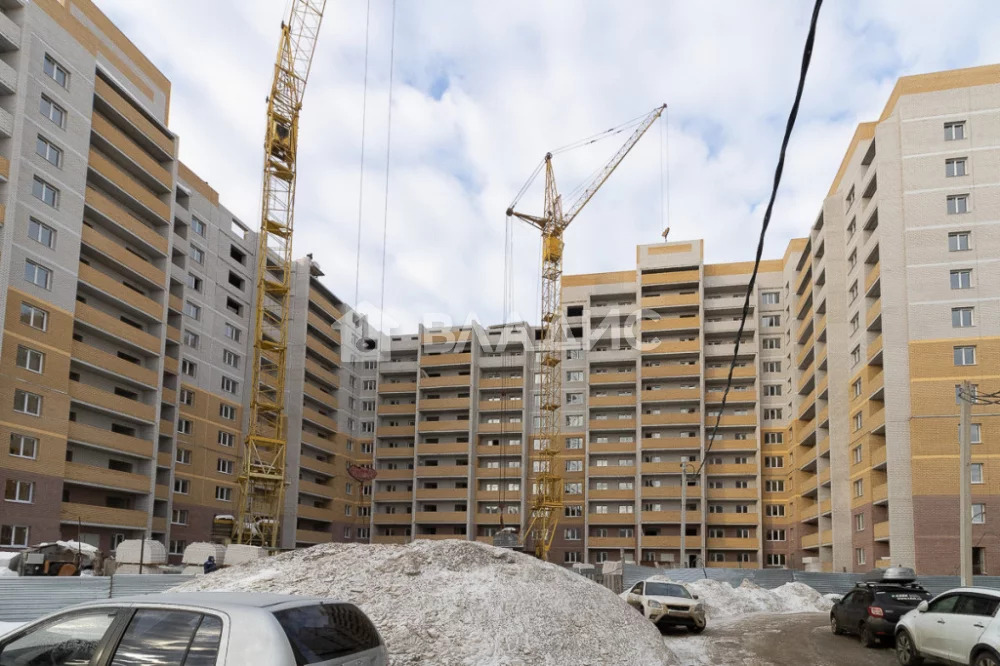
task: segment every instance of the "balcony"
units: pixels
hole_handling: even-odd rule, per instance
[[[468,442],[453,442],[449,443],[418,443],[418,453],[422,455],[463,455],[468,454],[470,445]]]
[[[640,473],[644,475],[663,474],[669,474],[680,475],[682,470],[682,463],[677,461],[673,462],[641,462]]]
[[[72,357],[74,361],[90,366],[103,374],[113,374],[124,378],[152,389],[157,388],[158,380],[156,371],[130,362],[97,348],[81,342],[73,341],[72,346]]]
[[[590,453],[633,453],[636,449],[635,441],[615,442],[597,442],[592,440],[588,448]]]
[[[881,298],[877,298],[868,309],[866,319],[867,330],[880,330],[881,310]]]
[[[470,397],[454,398],[420,399],[420,411],[443,410],[460,410],[467,411],[470,407]],[[507,401],[507,409],[511,409],[510,405],[510,401]],[[518,403],[517,410],[520,411],[520,403]],[[497,406],[503,404],[498,401]]]
[[[60,509],[60,522],[87,526],[98,527],[144,529],[147,525],[148,515],[145,511],[112,508],[78,503],[62,502]]]
[[[677,363],[670,364],[642,366],[640,371],[642,379],[685,377],[697,377],[701,375],[701,368],[699,364],[695,363]]]
[[[142,149],[137,146],[127,135],[116,127],[100,114],[96,113],[91,116],[91,132],[104,140],[98,143],[102,149],[106,150],[109,146],[130,162],[132,167],[143,172],[146,183],[150,184],[150,189],[158,190],[162,194],[171,191],[172,179],[169,171]]]
[[[676,549],[680,547],[681,538],[679,535],[665,536],[658,536],[642,535],[642,548],[669,548]],[[701,549],[702,544],[702,537],[689,535],[685,539],[685,550]]]
[[[686,341],[663,341],[658,343],[650,342],[643,342],[641,348],[642,354],[647,356],[662,355],[698,353],[701,349],[701,344],[698,339]]]
[[[322,508],[306,504],[298,504],[296,510],[296,517],[321,522],[333,522],[335,513],[333,507]]]
[[[616,549],[625,548],[630,549],[636,547],[637,541],[635,536],[631,537],[588,537],[587,544],[589,548],[607,548]]]
[[[447,375],[449,376],[431,377],[419,377],[419,384],[421,388],[436,387],[452,387],[450,386],[466,387],[470,386],[471,380],[471,375]]]
[[[750,427],[757,425],[757,418],[755,414],[738,415],[736,414],[723,414],[720,419],[720,427]],[[715,416],[709,415],[707,423],[714,425]]]
[[[697,511],[688,511],[682,516],[682,511],[642,511],[641,516],[641,521],[643,524],[664,523],[680,524],[683,517],[687,523],[700,523],[702,519],[701,513]]]
[[[19,49],[21,44],[21,28],[9,17],[4,13],[0,11],[0,51],[10,51]]]
[[[399,437],[408,437],[412,438],[415,434],[415,425],[390,426],[378,425],[376,429],[376,436],[380,438]]]
[[[149,476],[118,471],[102,467],[66,462],[64,478],[67,482],[86,486],[111,489],[143,494],[150,493],[152,484]]]
[[[635,496],[635,489],[609,489],[605,490],[591,489],[588,494],[588,499],[593,500],[634,500]]]
[[[698,330],[701,326],[701,317],[697,316],[691,316],[687,317],[664,317],[653,320],[642,320],[640,326],[641,332],[652,332],[686,330]]]
[[[706,521],[709,526],[732,525],[757,525],[760,520],[760,514],[756,512],[744,513],[726,512],[728,513],[712,513],[708,514]]]
[[[313,482],[302,480],[298,480],[298,493],[303,494],[310,495],[327,499],[331,499],[335,496],[335,491],[332,485],[325,485]]]
[[[636,473],[636,467],[633,465],[616,465],[598,466],[592,465],[588,467],[588,477],[634,477]]]
[[[388,469],[384,468],[380,468],[378,471],[378,478],[381,480],[411,480],[414,476],[414,470],[409,468]]]
[[[635,525],[635,521],[636,517],[634,513],[612,513],[602,514],[590,513],[588,516],[588,524],[593,525],[624,525],[631,526]]]
[[[374,513],[374,524],[379,525],[410,525],[414,514],[402,512],[396,513]]]
[[[865,280],[865,294],[867,295],[875,284],[880,278],[880,262],[876,262],[869,270]]]
[[[475,497],[477,501],[486,501],[499,502],[501,497],[501,491],[497,490],[478,490]],[[522,498],[521,491],[504,490],[502,494],[504,503],[509,504],[516,504],[520,502]]]
[[[679,484],[675,486],[642,487],[640,493],[641,499],[645,500],[650,499],[675,499],[680,498],[682,489]],[[701,490],[699,487],[689,487],[686,494],[691,498],[700,496]]]
[[[310,422],[315,425],[332,432],[337,432],[337,421],[332,417],[308,406],[304,406],[302,412],[302,418]]]
[[[674,389],[643,390],[640,395],[642,403],[646,404],[658,402],[698,402],[701,397],[701,392],[699,388],[680,388]],[[591,406],[596,406],[595,398],[591,398],[590,402]],[[634,402],[635,399],[633,395],[628,397]]]
[[[439,465],[435,466],[423,465],[416,466],[416,476],[420,478],[449,477],[460,477],[465,478],[469,476],[471,468],[466,465]],[[514,471],[506,470],[508,476],[520,478],[520,469]]]
[[[801,537],[801,545],[803,549],[808,549],[812,550],[819,548],[820,535],[817,531],[817,533],[808,534]]]
[[[418,422],[418,431],[422,433],[427,432],[468,432],[473,426],[471,421],[467,420],[445,420],[437,421],[427,420]]]
[[[449,353],[445,354],[423,354],[420,358],[420,367],[426,367],[455,366],[468,365],[471,363],[472,357],[471,353]]]
[[[416,392],[417,388],[416,382],[384,382],[379,384],[379,393],[389,394],[398,393],[412,393]]]
[[[869,365],[882,365],[883,339],[880,333],[867,347],[867,359]]]
[[[102,154],[91,148],[88,163],[89,168],[114,186],[153,216],[160,222],[166,224],[169,219],[170,207],[127,172]]]
[[[317,307],[325,313],[330,318],[335,321],[339,321],[343,315],[340,309],[330,302],[327,297],[314,287],[310,287],[309,304]]]
[[[124,122],[130,125],[134,132],[143,137],[149,148],[160,153],[162,159],[169,159],[174,154],[174,146],[173,139],[156,125],[150,121],[122,96],[100,77],[96,77],[94,81],[95,87],[95,94],[104,102],[105,108],[99,109],[104,113],[118,116]]]
[[[594,431],[621,430],[627,430],[634,431],[636,426],[636,420],[633,418],[618,418],[616,419],[590,419],[588,422],[588,429]]]
[[[712,452],[727,451],[757,451],[757,445],[756,440],[750,439],[734,439],[730,440],[717,438],[712,445]]]
[[[338,475],[338,471],[337,466],[330,462],[323,461],[306,455],[299,456],[299,466],[303,469],[309,470],[321,475],[328,477],[334,477]]]
[[[641,278],[641,285],[646,286],[676,284],[686,284],[693,283],[697,284],[700,280],[699,270],[694,269],[685,270],[650,273],[642,273]]]
[[[150,424],[154,423],[156,407],[126,398],[90,385],[70,381],[69,388],[70,398],[75,402],[86,405],[115,416],[124,417]]]
[[[633,394],[621,396],[590,396],[588,402],[590,407],[633,407],[636,403],[636,396]],[[646,396],[644,393],[643,399],[645,402]],[[480,409],[483,409],[481,405]]]
[[[589,380],[591,384],[634,384],[636,380],[636,376],[634,371],[627,372],[590,373]]]
[[[641,422],[642,426],[670,425],[682,425],[701,424],[702,420],[702,416],[700,412],[691,413],[677,412],[668,412],[666,413],[643,413],[641,416]]]
[[[660,437],[658,438],[643,438],[641,442],[641,449],[644,451],[667,450],[699,450],[701,445],[699,437]],[[754,448],[754,442],[749,442],[750,449]]]
[[[297,529],[295,533],[296,543],[311,544],[317,544],[331,542],[334,536],[329,532],[315,530]]]
[[[875,541],[889,541],[890,535],[890,524],[888,520],[883,522],[875,523],[873,527]]]
[[[655,296],[642,297],[641,302],[641,308],[662,308],[685,307],[697,307],[701,301],[698,293],[692,293],[690,294],[667,294]]]
[[[875,485],[872,489],[872,500],[873,504],[888,504],[888,485],[884,483],[879,485]]]
[[[737,391],[739,390],[731,390],[726,398],[727,405],[731,406],[737,404],[747,404],[756,403],[757,399],[757,392],[753,390]],[[724,390],[710,390],[705,393],[705,402],[718,404],[722,402]]]
[[[403,545],[410,542],[413,537],[402,535],[372,535],[371,542],[375,544],[382,544]],[[490,538],[490,543],[492,543],[492,538]]]
[[[708,475],[726,475],[749,476],[756,476],[758,472],[758,468],[756,464],[706,464],[706,471]]]
[[[523,388],[524,380],[522,376],[510,376],[512,377],[488,378],[480,379],[479,386],[480,389],[486,389]],[[421,382],[422,386],[426,384]]]
[[[760,544],[757,538],[739,538],[732,537],[728,538],[709,538],[707,541],[707,549],[724,550],[728,549],[753,550],[759,548]]]
[[[415,448],[412,446],[379,446],[376,450],[376,456],[379,458],[412,458],[415,453]]]
[[[468,519],[468,514],[464,511],[418,511],[415,515],[415,522],[420,523],[442,524],[445,523],[456,523],[465,524]]]
[[[523,430],[523,423],[515,421],[507,421],[500,423],[496,423],[480,422],[475,426],[478,433],[483,434],[502,434],[521,433]]]
[[[759,488],[751,487],[749,488],[733,488],[711,489],[707,489],[707,497],[711,500],[721,500],[725,499],[734,500],[753,500],[758,498],[759,492]]]
[[[705,379],[727,379],[729,371],[729,366],[715,368],[705,368]],[[756,368],[752,365],[741,366],[734,368],[733,375],[734,378],[752,378],[756,377]]]

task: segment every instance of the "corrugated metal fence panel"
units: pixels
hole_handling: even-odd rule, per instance
[[[933,594],[939,594],[954,588],[961,586],[961,580],[959,576],[919,576],[916,582]]]
[[[864,574],[811,572],[795,571],[792,574],[795,581],[808,585],[822,594],[845,594],[853,588],[855,584],[864,578]]]
[[[110,590],[110,579],[105,577],[7,577],[0,579],[0,620],[9,622],[28,621],[71,605],[88,601],[108,598]]]
[[[755,576],[752,580],[755,584],[766,589],[774,589],[794,580],[793,571],[782,569],[761,569],[756,571]]]
[[[163,592],[195,578],[194,576],[176,575],[144,575],[134,574],[132,575],[116,575],[112,578],[111,589],[111,597],[158,593]]]

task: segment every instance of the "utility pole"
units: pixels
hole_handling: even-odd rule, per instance
[[[687,478],[689,463],[689,458],[686,456],[681,456],[681,473],[682,477],[681,494],[681,503],[680,520],[681,524],[680,531],[680,542],[679,565],[683,568],[687,568],[686,545],[686,520]]]
[[[959,434],[960,456],[960,569],[962,585],[970,588],[973,584],[972,557],[972,541],[971,537],[972,525],[971,481],[971,407],[973,398],[972,387],[969,381],[963,381],[960,390],[960,415]]]

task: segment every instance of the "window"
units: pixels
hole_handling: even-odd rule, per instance
[[[33,180],[32,192],[35,197],[44,203],[54,208],[58,208],[59,204],[59,190],[36,175]]]
[[[181,372],[185,375],[191,377],[195,377],[197,373],[197,364],[187,359],[182,359],[181,364]]]
[[[26,281],[47,290],[51,289],[52,278],[52,274],[51,270],[29,259],[25,260],[24,276]]]
[[[245,240],[249,230],[236,220],[234,218],[231,222],[231,232],[236,236],[242,240]]]
[[[188,389],[184,389],[182,388],[179,395],[180,399],[180,403],[191,407],[194,403],[194,392]]]
[[[982,443],[981,434],[981,424],[971,424],[971,435],[970,439],[972,444],[978,444]]]
[[[782,391],[781,390],[781,385],[774,384],[776,385],[765,385],[764,390],[765,388],[764,396],[780,396]]]
[[[54,166],[61,167],[62,157],[62,150],[39,134],[36,139],[36,153]]]
[[[782,504],[767,504],[765,508],[765,515],[771,517],[781,517],[785,515],[785,506]]]
[[[217,443],[222,446],[229,447],[233,447],[235,442],[235,435],[232,433],[220,430],[217,437]]]
[[[194,232],[203,237],[205,237],[206,233],[206,224],[202,221],[192,216],[191,221],[191,227]]]
[[[46,96],[42,94],[40,104],[40,113],[62,129],[65,125],[66,111],[61,107]]]
[[[222,458],[217,459],[217,472],[229,475],[233,474],[234,468],[234,461]]]
[[[967,175],[967,158],[963,157],[959,158],[946,159],[945,163],[946,167],[946,177],[958,177]]]
[[[848,259],[849,265],[849,269],[853,269],[857,263],[857,249],[855,249],[850,255]]]
[[[859,289],[857,280],[856,279],[849,289],[849,302],[852,302],[857,299],[859,293]]]
[[[205,255],[205,251],[192,244],[190,247],[190,254],[192,258],[196,263],[200,264],[204,264]]]
[[[944,137],[945,141],[961,140],[965,138],[965,121],[957,121],[953,122],[948,122],[944,123]]]
[[[5,490],[4,499],[8,502],[23,503],[30,504],[33,500],[33,491],[34,483],[32,482],[7,479],[5,485]]]
[[[852,334],[857,332],[859,328],[859,324],[860,320],[859,317],[859,313],[855,313],[850,321],[851,331]]]
[[[564,530],[564,539],[572,541],[578,541],[581,537],[579,528],[568,528]]]
[[[193,424],[191,420],[187,419],[178,419],[177,432],[184,435],[191,435],[193,430]]]
[[[188,495],[190,488],[190,483],[188,480],[175,478],[173,486],[174,493]]]
[[[964,231],[962,232],[954,232],[948,234],[948,244],[950,252],[962,251],[966,251],[970,250],[970,232]]]
[[[180,525],[188,525],[188,510],[176,509],[172,509],[171,524]]]
[[[983,463],[972,463],[970,468],[971,472],[971,484],[983,484]]]
[[[972,289],[972,269],[968,268],[964,268],[956,271],[951,271],[951,289]]]
[[[576,563],[580,561],[580,553],[573,551],[568,551],[564,553],[564,563],[569,564]]]
[[[861,360],[861,352],[860,345],[854,347],[851,352],[851,357],[852,365],[858,364]]]
[[[762,317],[762,326],[765,328],[775,328],[780,326],[780,315],[766,315]]]
[[[862,565],[866,563],[865,548],[856,548],[855,551],[857,564]]]
[[[240,362],[240,356],[228,349],[223,349],[223,363],[228,366],[234,368],[239,368]]]
[[[38,444],[39,442],[37,438],[27,436],[16,433],[12,433],[10,439],[9,454],[14,457],[33,459],[37,458]]]
[[[956,346],[953,351],[954,357],[954,366],[970,366],[976,364],[975,354],[976,346]]]
[[[580,437],[569,437],[565,439],[566,443],[566,449],[583,449],[583,439]]]
[[[193,666],[216,663],[222,626],[221,620],[213,616],[187,611],[160,609],[142,609],[135,612],[118,646],[111,664],[115,666],[134,666],[140,664],[183,664]],[[171,554],[176,547],[182,552],[186,542],[171,543]]]
[[[582,487],[582,483],[578,482],[568,482],[564,484],[564,494],[571,495],[578,494],[582,494],[583,490]]]
[[[785,554],[779,553],[768,553],[766,560],[768,566],[785,566],[786,560]]]
[[[863,497],[864,493],[864,484],[863,479],[856,479],[853,485],[854,489],[854,493],[855,497]]]
[[[227,323],[224,326],[224,333],[225,337],[239,343],[241,336],[241,330],[231,324]]]
[[[23,302],[21,303],[20,320],[21,322],[33,328],[43,331],[47,331],[47,324],[48,312]]]
[[[566,378],[567,382],[579,382],[583,381],[583,371],[568,371],[566,374]]]
[[[14,395],[14,411],[34,416],[40,416],[42,409],[42,398],[40,395],[28,392],[17,388]]]
[[[853,397],[856,398],[860,396],[862,391],[862,381],[859,377],[859,379],[855,380],[852,385],[852,389]]]
[[[978,503],[980,504],[972,504],[972,524],[985,524],[985,504]]]
[[[781,345],[780,338],[773,337],[769,338],[762,338],[762,348],[771,350],[776,349],[780,349]]]
[[[223,376],[221,380],[221,389],[226,392],[233,394],[237,393],[239,385],[237,381],[229,377]]]
[[[186,283],[188,287],[200,293],[203,287],[203,280],[199,277],[192,273],[188,273],[186,280]]]
[[[769,408],[763,410],[763,418],[766,420],[778,420],[782,419],[782,410],[779,408]]]
[[[855,447],[852,451],[853,457],[853,463],[856,464],[861,463],[863,458],[863,447],[864,446],[860,445]]]
[[[45,54],[43,64],[43,72],[47,75],[63,88],[68,88],[69,78],[69,74],[67,70],[57,63],[49,54]]]
[[[968,202],[969,194],[962,194],[960,195],[951,195],[947,196],[947,214],[963,214],[968,212]]]
[[[582,517],[583,513],[582,506],[576,505],[569,505],[564,508],[564,515],[567,517]]]
[[[565,418],[566,426],[571,427],[578,427],[584,425],[584,419],[583,415],[567,415]]]
[[[8,643],[4,650],[4,662],[19,663],[24,655],[29,655],[32,662],[50,664],[88,664],[94,656],[104,636],[115,619],[118,609],[101,609],[67,613],[55,621],[30,630],[27,634]],[[13,543],[7,543],[8,525],[0,529],[0,545],[8,546],[27,545],[27,527],[17,527],[12,529],[24,531],[17,533],[24,538],[23,544],[15,538]]]
[[[367,391],[372,391],[376,389],[376,380],[364,380],[362,384],[362,390]]]
[[[783,468],[783,456],[765,456],[764,460],[764,464],[765,468]]]
[[[768,432],[764,434],[764,444],[779,444],[783,442],[783,434],[779,432]]]
[[[202,307],[189,301],[184,302],[183,311],[185,315],[197,321],[201,319]]]
[[[761,296],[762,300],[762,304],[767,305],[775,305],[780,303],[780,292],[774,291],[770,291],[766,292],[763,292]]]
[[[181,448],[177,448],[175,454],[175,462],[182,464],[191,464],[191,450]]]
[[[565,470],[568,472],[577,472],[582,471],[583,467],[583,462],[580,460],[566,460],[565,463]]]
[[[53,228],[32,218],[29,218],[28,229],[28,237],[33,240],[43,245],[48,248],[53,248],[54,246],[56,232]]]
[[[962,307],[960,308],[952,308],[952,328],[958,328],[973,327],[973,307]]]
[[[245,280],[232,271],[230,271],[228,277],[228,283],[238,289],[243,290],[245,285]]]
[[[776,373],[781,372],[781,361],[765,361],[763,364],[764,372],[772,373]]]
[[[863,415],[861,411],[860,411],[853,415],[852,419],[853,425],[853,430],[857,431],[861,430],[863,423]]]
[[[37,373],[42,373],[44,365],[44,354],[38,351],[25,346],[19,345],[17,349],[16,363],[18,367]]]
[[[583,394],[578,392],[571,393],[566,393],[566,404],[583,404]]]
[[[582,358],[582,350],[578,349],[570,349],[572,350],[567,350],[566,355],[567,360],[577,360]]]
[[[846,228],[848,238],[852,238],[856,230],[856,217],[854,217]]]
[[[780,480],[766,480],[765,483],[765,491],[770,492],[784,492],[784,481]]]
[[[220,404],[220,417],[227,420],[235,420],[236,416],[236,407],[228,404]]]
[[[864,531],[865,527],[865,519],[863,513],[855,514],[855,530],[858,532]]]

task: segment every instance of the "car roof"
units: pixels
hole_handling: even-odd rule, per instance
[[[164,593],[116,597],[112,599],[90,602],[86,605],[154,604],[194,606],[219,611],[257,609],[273,609],[280,606],[291,606],[322,602],[327,603],[340,603],[336,599],[308,596],[267,593],[237,592],[167,592]]]
[[[1000,590],[991,588],[979,587],[961,587],[947,590],[944,594],[964,592],[967,593],[974,593],[1000,598]]]

